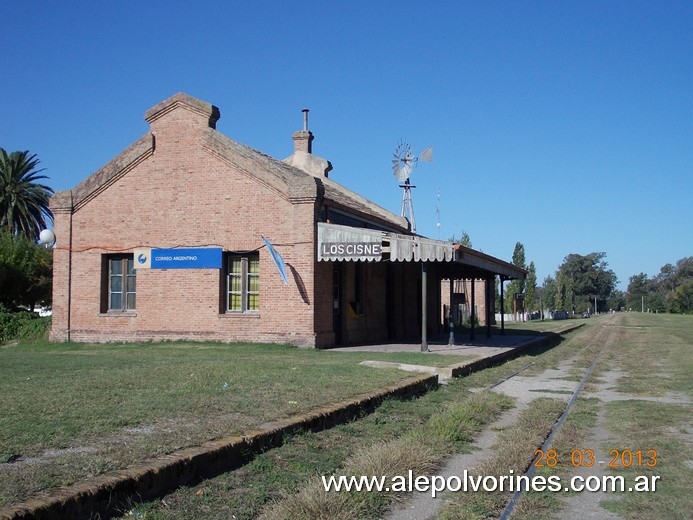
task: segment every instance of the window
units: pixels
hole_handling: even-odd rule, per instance
[[[246,255],[228,255],[227,259],[226,308],[226,312],[255,312],[259,311],[259,253],[251,253]]]
[[[134,268],[134,259],[132,254],[129,255],[110,255],[105,257],[104,268],[106,280],[103,286],[106,288],[105,295],[105,302],[102,303],[102,311],[113,312],[135,311],[136,307],[136,271]]]

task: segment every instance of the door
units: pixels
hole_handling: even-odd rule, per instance
[[[341,263],[337,262],[334,262],[333,273],[333,331],[335,335],[335,344],[339,346],[342,342],[342,315],[341,280]]]

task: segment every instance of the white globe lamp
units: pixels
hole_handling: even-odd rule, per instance
[[[53,231],[49,229],[44,229],[40,232],[39,237],[39,244],[43,244],[47,245],[51,244],[56,241],[54,240],[56,239],[55,235]]]

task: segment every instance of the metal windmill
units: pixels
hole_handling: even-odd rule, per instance
[[[393,155],[392,166],[395,178],[400,182],[400,186],[403,190],[402,210],[401,214],[409,220],[412,232],[416,233],[416,227],[411,189],[417,187],[410,183],[410,177],[419,160],[426,162],[432,162],[432,146],[425,149],[419,156],[415,156],[410,145],[402,140],[396,149]]]

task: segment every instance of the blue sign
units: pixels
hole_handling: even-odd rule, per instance
[[[214,268],[218,269],[222,267],[222,248],[178,248],[174,249],[151,249],[151,269],[181,269],[204,268]],[[144,263],[144,259],[137,258],[138,261]]]

